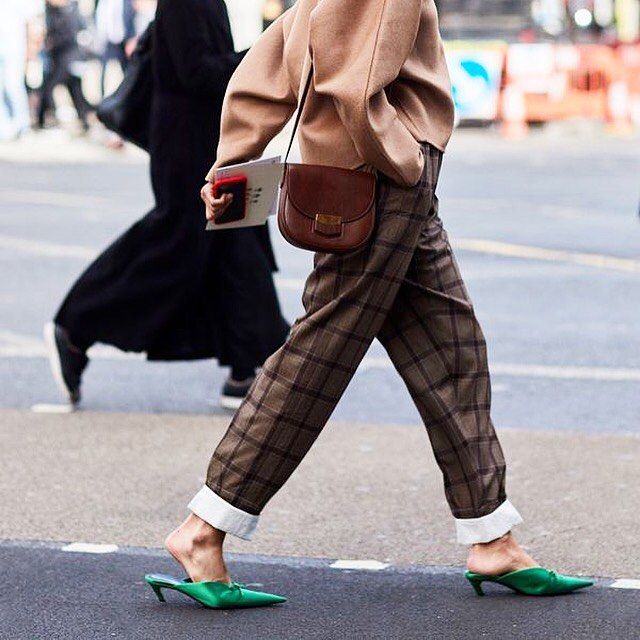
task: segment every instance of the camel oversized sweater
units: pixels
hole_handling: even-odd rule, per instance
[[[419,180],[424,165],[419,142],[424,141],[444,150],[452,132],[453,110],[449,81],[434,0],[300,0],[267,29],[241,62],[230,81],[223,107],[221,134],[216,163],[207,177],[212,180],[214,168],[258,158],[268,143],[284,126],[294,113],[313,59],[313,80],[300,122],[299,137],[302,158],[305,163],[355,168],[368,164],[400,184],[410,186]]]

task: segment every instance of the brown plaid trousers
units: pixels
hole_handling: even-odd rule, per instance
[[[381,176],[378,180],[376,232],[369,246],[346,255],[317,254],[302,297],[306,314],[295,323],[285,344],[268,359],[210,460],[206,486],[235,507],[251,514],[259,514],[271,497],[281,488],[307,453],[330,416],[374,338],[380,339],[419,409],[444,478],[446,496],[455,518],[476,518],[492,512],[506,499],[504,486],[505,466],[502,451],[490,417],[490,384],[484,338],[437,211],[438,203],[435,191],[443,153],[424,144],[425,169],[418,185],[403,189]]]

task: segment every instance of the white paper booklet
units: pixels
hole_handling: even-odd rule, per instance
[[[224,167],[216,171],[216,179],[226,178],[241,175],[247,176],[246,213],[244,219],[230,223],[217,224],[211,221],[207,223],[206,229],[213,231],[262,225],[266,223],[269,216],[276,214],[279,185],[282,177],[283,166],[280,156]]]

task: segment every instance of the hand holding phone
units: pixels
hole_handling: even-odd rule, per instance
[[[246,176],[240,175],[221,179],[216,181],[213,185],[212,191],[214,198],[219,199],[225,196],[231,196],[231,201],[225,208],[215,213],[213,221],[215,225],[239,221],[244,219],[246,214],[246,206],[247,180]]]

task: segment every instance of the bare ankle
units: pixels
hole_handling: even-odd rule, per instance
[[[486,543],[475,544],[470,548],[467,564],[469,570],[479,573],[497,574],[538,565],[535,562],[518,543],[510,532],[500,538]]]
[[[223,555],[223,544],[226,533],[213,527],[192,513],[181,525],[170,534],[165,541],[165,546],[177,562],[182,566],[193,581],[230,581]]]

